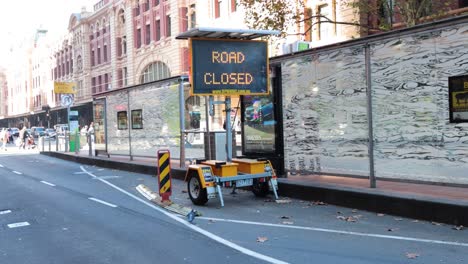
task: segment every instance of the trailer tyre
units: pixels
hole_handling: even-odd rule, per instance
[[[258,197],[265,197],[268,195],[269,191],[269,185],[267,181],[263,182],[259,182],[259,180],[258,179],[254,179],[252,187],[252,192]]]
[[[189,175],[187,186],[189,196],[193,204],[198,205],[203,205],[207,203],[208,199],[207,192],[206,188],[202,188],[201,181],[197,173],[195,172],[194,172]]]

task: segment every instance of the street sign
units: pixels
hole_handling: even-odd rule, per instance
[[[192,85],[191,93],[198,95],[261,95],[269,93],[268,86],[268,80],[269,74],[268,65],[267,42],[263,41],[218,39],[204,39],[190,38],[191,76],[190,80]]]
[[[61,106],[65,107],[69,107],[73,105],[74,100],[72,95],[68,94],[62,94],[61,97]]]
[[[54,93],[57,94],[75,94],[77,89],[76,87],[76,83],[72,82],[54,82]]]

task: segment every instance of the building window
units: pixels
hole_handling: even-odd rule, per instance
[[[104,62],[107,62],[107,45],[104,45],[103,48],[103,56],[104,58],[103,57]]]
[[[136,41],[137,41],[136,45],[138,45],[135,47],[140,48],[142,43],[141,42],[141,29],[139,29],[141,28],[137,29],[137,37]]]
[[[190,20],[189,27],[191,28],[195,28],[196,26],[196,8],[195,4],[194,4],[190,6]]]
[[[94,76],[92,79],[92,94],[95,94],[96,92],[96,79]]]
[[[124,67],[122,71],[124,72],[122,72],[123,78],[123,85],[126,86],[128,85],[128,72],[127,67]]]
[[[91,52],[91,66],[94,66],[95,64],[95,53],[93,49]]]
[[[166,37],[170,37],[171,35],[171,18],[168,14],[166,17],[166,30],[165,35]]]
[[[327,4],[323,4],[325,5],[320,5],[318,8],[318,14],[319,18],[318,18],[320,22],[318,23],[319,31],[318,29],[319,36],[319,40],[322,40],[328,38],[326,37],[330,37],[332,32],[331,23],[323,22],[328,20],[322,17],[325,17],[329,19],[333,19],[330,17],[331,13],[330,6]]]
[[[127,43],[126,36],[123,36],[122,39],[122,51],[124,55],[127,53]]]
[[[123,82],[124,86],[127,86],[128,84],[128,72],[127,67],[124,67],[123,70]]]
[[[135,16],[139,16],[140,14],[140,7],[138,2],[137,0],[137,5],[134,10]]]
[[[98,92],[102,92],[102,77],[100,74],[98,77]]]
[[[304,29],[305,41],[307,41],[311,42],[312,40],[312,31],[313,33],[312,26],[312,9],[310,8],[305,8],[304,11]]]
[[[74,59],[70,60],[70,73],[73,73],[73,60]]]
[[[150,32],[151,34],[150,24],[148,24],[146,25],[145,36],[145,44],[148,45],[150,44],[151,39]]]
[[[158,41],[161,39],[160,28],[161,30],[161,24],[159,18],[157,21],[156,19],[155,31],[156,33],[155,40]]]
[[[144,4],[144,11],[148,11],[150,6],[149,0],[146,0]]]
[[[158,61],[151,64],[146,67],[143,71],[141,75],[140,81],[141,83],[145,83],[163,79],[171,77],[170,76],[170,71],[166,64],[163,63]]]
[[[103,35],[106,34],[107,30],[106,32],[106,27],[104,27],[103,30]]]
[[[117,112],[118,130],[126,130],[128,128],[127,123],[128,125],[127,115],[127,111],[120,111],[118,112]]]
[[[101,50],[99,46],[97,49],[97,64],[99,65],[101,62]]]
[[[79,56],[77,58],[77,70],[80,71],[82,70],[82,58],[83,57]]]
[[[236,12],[237,10],[237,0],[231,0],[231,12]]]
[[[104,76],[104,89],[105,91],[110,90],[111,85],[110,84],[108,75],[107,72]]]
[[[219,18],[220,16],[220,0],[214,0],[214,16],[215,18]]]
[[[160,1],[158,0],[154,0],[153,6],[156,6],[160,4]]]
[[[143,129],[143,125],[142,120],[143,120],[142,115],[142,109],[137,109],[139,110],[132,110],[131,113],[132,129]]]

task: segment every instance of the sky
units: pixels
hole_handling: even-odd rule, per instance
[[[82,7],[86,5],[87,11],[92,11],[92,6],[100,0],[12,0],[0,0],[0,66],[6,66],[6,60],[8,51],[12,45],[17,45],[18,42],[28,37],[33,37],[36,30],[40,28],[48,30],[51,36],[63,36],[67,31],[69,19],[72,13],[79,13]]]

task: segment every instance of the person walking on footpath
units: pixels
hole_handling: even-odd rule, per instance
[[[20,142],[19,146],[18,144],[19,149],[23,148],[24,149],[26,144],[25,137],[25,135],[27,135],[26,127],[27,126],[23,125],[19,132],[19,136],[18,139]]]
[[[95,123],[91,122],[88,128],[87,135],[87,137],[89,141],[88,143],[91,149],[91,153],[94,153],[95,145],[95,135],[94,124]]]
[[[0,138],[3,145],[2,144],[2,149],[6,151],[6,146],[8,142],[8,136],[9,138],[8,132],[4,127],[0,133]]]

